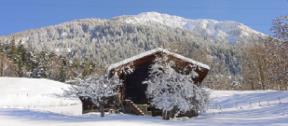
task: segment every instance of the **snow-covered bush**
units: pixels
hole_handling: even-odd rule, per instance
[[[101,116],[104,116],[104,105],[107,104],[108,98],[112,97],[117,95],[118,87],[123,84],[122,83],[120,79],[118,77],[114,76],[110,78],[106,76],[94,77],[96,76],[91,76],[83,80],[82,79],[78,79],[76,85],[73,85],[67,93],[71,95],[75,95],[78,97],[89,98],[96,106],[100,108],[101,114]]]
[[[174,70],[175,65],[172,61],[168,61],[168,59],[165,55],[163,58],[156,58],[154,63],[151,67],[149,78],[150,79],[142,83],[147,84],[147,89],[146,93],[147,97],[151,99],[151,103],[154,107],[162,110],[163,119],[168,119],[173,116],[177,116],[177,113],[184,113],[193,111],[194,113],[198,113],[205,110],[208,99],[208,93],[202,88],[194,84],[192,77],[195,72],[191,72],[188,74],[182,74]]]

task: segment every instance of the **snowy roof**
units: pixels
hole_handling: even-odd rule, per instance
[[[113,69],[129,63],[141,58],[146,57],[144,56],[148,56],[155,53],[160,52],[167,53],[165,54],[171,55],[182,60],[199,66],[203,68],[209,69],[211,68],[207,65],[202,63],[189,58],[183,56],[169,51],[167,49],[157,48],[155,49],[154,49],[141,53],[137,55],[121,61],[110,65],[108,68],[108,71],[111,71]]]

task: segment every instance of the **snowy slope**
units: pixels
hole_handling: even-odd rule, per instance
[[[43,79],[5,78],[0,78],[0,93],[1,98],[0,119],[0,125],[11,126],[55,126],[84,126],[106,125],[129,126],[157,126],[180,126],[178,125],[187,126],[248,126],[288,126],[288,91],[211,91],[211,102],[207,112],[195,118],[189,119],[184,118],[167,121],[163,121],[160,117],[141,116],[137,116],[122,114],[108,114],[105,118],[100,118],[99,113],[95,113],[84,115],[77,115],[77,109],[82,108],[73,104],[78,104],[78,100],[75,99],[70,101],[66,99],[56,98],[50,94],[61,94],[63,88],[67,88],[67,85],[62,83]],[[56,110],[64,106],[64,107],[72,113],[69,114]],[[30,106],[39,106],[41,109],[34,109]],[[12,101],[6,99],[16,99]],[[28,96],[22,95],[28,93]],[[26,101],[21,100],[24,97]],[[7,106],[11,106],[8,109]],[[48,109],[50,111],[44,111]]]
[[[206,36],[210,37],[214,39],[223,40],[227,40],[230,42],[235,42],[238,40],[245,40],[245,38],[249,38],[252,36],[257,37],[266,36],[263,33],[256,31],[241,23],[233,21],[219,21],[211,19],[186,19],[181,17],[155,12],[144,12],[146,13],[141,13],[137,15],[129,16],[122,16],[114,18],[114,20],[119,20],[123,21],[127,23],[136,24],[142,24],[147,25],[156,24],[160,24],[176,28],[180,28],[192,31],[195,33],[197,33],[202,36]]]
[[[0,77],[0,108],[15,108],[28,109],[61,113],[68,114],[81,114],[81,101],[77,99],[67,98],[61,97],[63,94],[63,90],[68,89],[69,85],[62,83],[50,80],[42,79],[34,79],[20,78],[16,78]],[[75,108],[73,113],[71,113],[71,108]]]

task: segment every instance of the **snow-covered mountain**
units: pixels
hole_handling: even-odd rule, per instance
[[[193,20],[161,13],[153,12],[149,12],[136,15],[115,17],[111,19],[81,19],[41,28],[29,30],[9,35],[0,37],[0,44],[13,42],[18,43],[22,43],[24,47],[37,53],[44,51],[49,52],[66,57],[73,60],[82,62],[87,59],[98,66],[94,66],[104,71],[107,66],[111,64],[133,56],[142,52],[160,47],[168,49],[168,50],[207,64],[213,66],[210,75],[213,77],[219,74],[225,74],[235,76],[241,73],[240,61],[237,56],[242,51],[239,46],[245,45],[250,43],[257,42],[259,37],[266,37],[263,33],[258,32],[240,23],[231,21],[220,21],[204,19]]]
[[[21,43],[25,46],[37,51],[41,51],[43,50],[55,52],[57,54],[65,54],[70,53],[69,55],[73,57],[77,55],[77,57],[89,56],[95,58],[95,54],[97,58],[107,58],[107,56],[100,56],[108,50],[113,51],[118,54],[113,60],[105,59],[105,64],[129,57],[140,52],[156,48],[160,46],[166,46],[163,48],[169,48],[172,46],[181,44],[182,45],[188,44],[198,48],[204,45],[218,43],[222,44],[246,43],[253,42],[260,37],[264,37],[267,35],[256,31],[240,23],[232,21],[219,21],[208,19],[199,19],[195,20],[154,12],[147,12],[136,15],[115,17],[111,19],[96,19],[92,18],[88,19],[81,19],[50,26],[37,29],[28,30],[23,32],[20,32],[6,36],[0,36],[0,43],[8,43],[12,41],[16,43]],[[108,55],[108,57],[115,56],[113,53],[112,55]],[[118,51],[122,49],[122,53]],[[131,53],[126,50],[130,51],[133,49]]]
[[[75,24],[84,24],[84,26],[81,26],[84,31],[85,25],[89,25],[85,28],[87,28],[107,22],[128,23],[126,24],[141,25],[151,26],[153,27],[161,25],[167,26],[171,28],[178,28],[191,31],[195,35],[203,37],[212,41],[227,41],[231,43],[238,42],[236,41],[241,41],[241,42],[266,36],[265,34],[257,31],[241,23],[234,21],[221,21],[210,19],[187,19],[182,17],[166,14],[155,12],[145,12],[137,15],[127,15],[115,17],[111,19],[92,19],[94,18],[77,20],[64,23],[57,25],[46,27],[40,28],[42,29],[29,30],[29,33],[43,29],[48,29],[52,27],[59,28],[64,26],[66,27],[70,27],[71,29],[75,28]],[[59,35],[63,37],[71,35],[64,32]],[[29,39],[28,37],[34,35],[30,34],[28,35],[26,34],[27,37],[24,40]],[[28,33],[27,32],[21,32],[16,34]],[[3,37],[0,36],[0,42]],[[78,31],[74,31],[75,33],[80,32]]]
[[[162,14],[157,12],[144,12],[146,13],[141,13],[137,15],[127,16],[123,16],[112,18],[115,20],[119,20],[132,24],[140,24],[144,25],[159,24],[164,25],[175,28],[179,28],[189,30],[195,32],[193,33],[198,33],[202,36],[206,36],[214,39],[223,40],[227,40],[230,42],[236,42],[237,40],[241,40],[252,37],[252,36],[257,37],[265,36],[266,35],[262,33],[250,28],[247,26],[241,23],[233,21],[219,21],[211,19],[197,19],[195,20],[191,19],[187,19],[177,16],[170,15],[166,14]]]

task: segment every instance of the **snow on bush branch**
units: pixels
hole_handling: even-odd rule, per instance
[[[100,106],[101,104],[105,104],[105,103],[107,100],[107,98],[117,95],[117,91],[119,86],[123,84],[122,83],[120,79],[118,77],[114,76],[110,78],[109,78],[106,76],[94,77],[96,76],[91,76],[83,80],[82,79],[78,79],[77,81],[77,84],[71,87],[71,88],[67,93],[69,94],[79,96],[77,97],[91,98],[91,100],[96,106]]]
[[[164,56],[161,58],[159,57],[155,59],[155,64],[152,65],[150,69],[151,69],[149,79],[142,84],[148,84],[146,94],[151,100],[151,104],[157,108],[162,110],[164,112],[175,110],[182,112],[187,112],[192,110],[196,112],[204,111],[206,107],[208,100],[208,93],[202,88],[195,85],[192,79],[195,75],[196,72],[191,72],[186,75],[175,71],[174,66],[175,68],[175,63],[168,60],[168,56]]]

